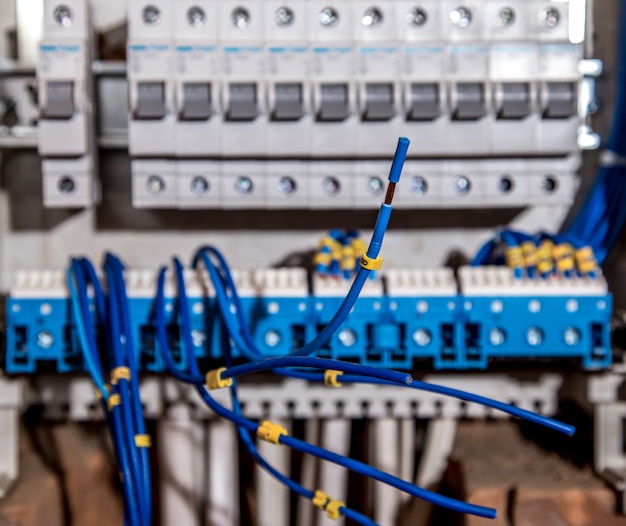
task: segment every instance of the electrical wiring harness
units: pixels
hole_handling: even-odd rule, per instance
[[[183,265],[176,257],[173,262],[176,287],[175,316],[181,331],[182,352],[174,358],[167,332],[165,295],[166,267],[160,268],[153,311],[157,347],[170,374],[182,382],[193,384],[201,398],[216,414],[234,423],[244,445],[254,460],[273,477],[335,519],[344,516],[360,524],[371,525],[373,521],[323,492],[306,488],[269,464],[255,446],[254,437],[328,461],[391,486],[410,495],[453,510],[488,518],[496,517],[495,510],[442,496],[357,461],[294,438],[284,428],[271,422],[255,422],[243,416],[237,393],[238,377],[263,371],[272,371],[281,376],[323,383],[332,388],[356,382],[390,385],[433,392],[484,405],[570,435],[575,431],[572,427],[549,418],[500,402],[447,387],[416,381],[407,373],[312,356],[334,333],[352,309],[370,272],[381,268],[382,262],[379,254],[391,212],[394,188],[399,179],[408,146],[408,139],[400,139],[391,170],[387,194],[381,207],[371,242],[359,262],[359,268],[349,292],[330,321],[315,337],[286,356],[266,358],[254,342],[229,265],[219,251],[212,247],[202,247],[193,258],[193,268],[207,274],[215,293],[218,314],[219,346],[225,365],[202,373],[195,354]],[[150,443],[142,416],[138,385],[136,355],[133,351],[128,301],[124,279],[124,266],[114,255],[107,254],[103,268],[106,287],[106,295],[92,265],[85,258],[73,259],[67,273],[73,316],[85,364],[101,397],[103,411],[112,436],[123,483],[125,504],[125,525],[146,525],[150,524],[150,469],[146,448]],[[230,389],[233,409],[228,409],[213,399],[212,390]],[[234,363],[234,349],[248,361]]]

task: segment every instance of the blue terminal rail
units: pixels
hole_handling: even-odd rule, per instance
[[[609,293],[577,295],[574,287],[570,295],[496,294],[464,296],[456,293],[442,296],[397,297],[386,294],[360,297],[344,323],[327,344],[318,351],[317,356],[358,362],[362,364],[397,369],[411,369],[414,360],[431,360],[434,368],[455,370],[486,369],[490,359],[577,359],[586,370],[611,366],[610,326],[612,311],[612,298]],[[13,296],[7,300],[7,340],[5,371],[11,374],[31,374],[46,370],[62,373],[84,371],[83,363],[69,299],[61,297],[36,297],[30,294],[23,297]],[[313,337],[329,320],[344,297],[304,295],[300,297],[265,297],[247,294],[242,294],[242,307],[257,346],[268,357],[285,355]],[[137,366],[143,371],[160,372],[166,370],[155,338],[154,297],[135,297],[130,294],[129,304]],[[188,298],[195,356],[199,359],[222,359],[218,337],[217,308],[214,298],[198,296]],[[174,299],[166,294],[167,334],[175,361],[183,367],[187,366]]]

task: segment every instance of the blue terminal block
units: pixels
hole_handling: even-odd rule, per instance
[[[604,278],[572,277],[553,276],[549,279],[515,279],[511,270],[505,267],[473,267],[460,269],[459,280],[462,293],[466,359],[473,367],[486,368],[489,358],[511,359],[580,359],[584,368],[589,369],[608,367],[612,360],[610,325],[612,313],[612,296],[608,294]]]

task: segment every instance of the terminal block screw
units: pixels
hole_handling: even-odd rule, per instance
[[[193,27],[199,27],[203,25],[206,21],[206,16],[204,11],[201,7],[194,6],[189,9],[187,13],[187,17],[189,24]]]
[[[516,16],[515,11],[509,7],[505,7],[500,10],[499,15],[500,21],[503,26],[510,26],[514,24]]]
[[[412,337],[414,341],[418,346],[423,347],[427,345],[431,342],[431,335],[429,331],[425,329],[418,329],[413,333]]]
[[[502,345],[505,341],[506,337],[504,330],[497,328],[492,328],[489,334],[489,338],[490,342],[493,346],[498,346]]]
[[[62,26],[67,28],[67,27],[71,26],[72,22],[71,16],[71,12],[68,6],[64,5],[58,5],[54,10],[53,15],[55,20]]]
[[[472,16],[471,11],[464,7],[460,7],[450,12],[450,19],[454,25],[461,29],[465,29],[471,24]]]
[[[417,176],[412,178],[410,186],[413,194],[414,195],[419,197],[425,195],[428,189],[428,185],[426,181],[423,177]]]
[[[469,179],[465,176],[458,176],[455,181],[455,186],[458,193],[464,195],[470,192],[471,187],[471,183]]]
[[[544,23],[546,27],[551,29],[556,27],[560,21],[560,14],[559,10],[553,7],[549,7],[541,11],[539,16],[540,20]]]
[[[242,29],[246,28],[250,23],[250,14],[248,10],[242,7],[237,7],[232,11],[231,18],[233,23],[237,28]]]
[[[320,12],[319,16],[319,20],[322,25],[326,27],[333,27],[337,25],[339,21],[339,17],[338,12],[334,9],[330,7],[326,7]]]
[[[382,180],[378,177],[373,176],[368,179],[367,187],[372,195],[380,195],[384,190],[384,184]]]
[[[154,195],[161,193],[165,190],[165,182],[160,176],[156,175],[151,175],[148,179],[146,185],[147,191]]]
[[[350,329],[342,329],[338,334],[338,338],[341,344],[346,347],[351,347],[355,345],[357,338],[355,332]]]
[[[264,338],[265,344],[269,347],[274,347],[278,346],[281,340],[281,336],[279,332],[275,330],[268,330],[265,334]]]
[[[423,26],[427,21],[427,14],[423,9],[419,8],[413,8],[406,14],[406,19],[409,24],[416,26]]]
[[[191,184],[191,192],[195,195],[202,195],[206,193],[209,189],[209,184],[205,177],[197,176],[192,179]]]
[[[296,192],[297,188],[297,185],[294,179],[288,176],[284,176],[279,180],[278,184],[278,188],[279,192],[286,195],[290,195]]]
[[[245,176],[239,176],[235,182],[235,189],[237,193],[241,195],[245,195],[251,193],[253,189],[253,183],[251,179]]]
[[[150,25],[155,25],[159,23],[161,19],[161,12],[156,6],[152,5],[147,5],[143,10],[142,14],[144,23]]]
[[[543,340],[543,332],[539,328],[535,327],[531,327],[527,332],[526,337],[527,343],[532,346],[536,346],[540,345]]]
[[[567,346],[573,346],[577,345],[580,341],[581,337],[580,331],[573,327],[568,327],[564,333],[564,340]]]
[[[276,14],[276,23],[280,26],[287,26],[293,23],[295,16],[294,12],[288,7],[282,6],[277,9]]]
[[[73,178],[69,176],[64,176],[59,180],[58,184],[58,188],[59,192],[66,195],[74,192],[75,188],[75,183]]]
[[[336,195],[340,190],[341,185],[335,177],[329,176],[323,179],[322,183],[322,187],[325,193],[329,195]]]
[[[381,11],[376,7],[369,7],[365,12],[362,18],[362,24],[367,27],[377,27],[381,25],[383,21],[383,15]]]
[[[54,338],[51,332],[45,330],[41,330],[37,335],[37,345],[42,348],[48,349],[52,346],[54,342]]]
[[[204,331],[196,330],[192,330],[191,332],[192,344],[196,347],[202,347],[206,341],[207,337],[206,338],[206,334]]]

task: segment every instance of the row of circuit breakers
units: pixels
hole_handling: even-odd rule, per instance
[[[579,131],[584,115],[579,103],[583,52],[585,1],[500,0],[408,2],[397,0],[374,5],[364,1],[297,1],[128,0],[127,93],[129,153],[135,160],[173,160],[258,159],[261,172],[269,159],[305,159],[314,165],[318,159],[366,159],[388,157],[399,134],[412,139],[411,157],[565,156],[577,152]],[[84,0],[45,0],[44,32],[38,64],[40,116],[39,150],[44,160],[46,203],[52,206],[85,205],[97,195],[94,173],[96,145],[91,29]],[[137,206],[150,206],[150,194],[143,191],[133,199]],[[153,206],[163,206],[157,191]]]

